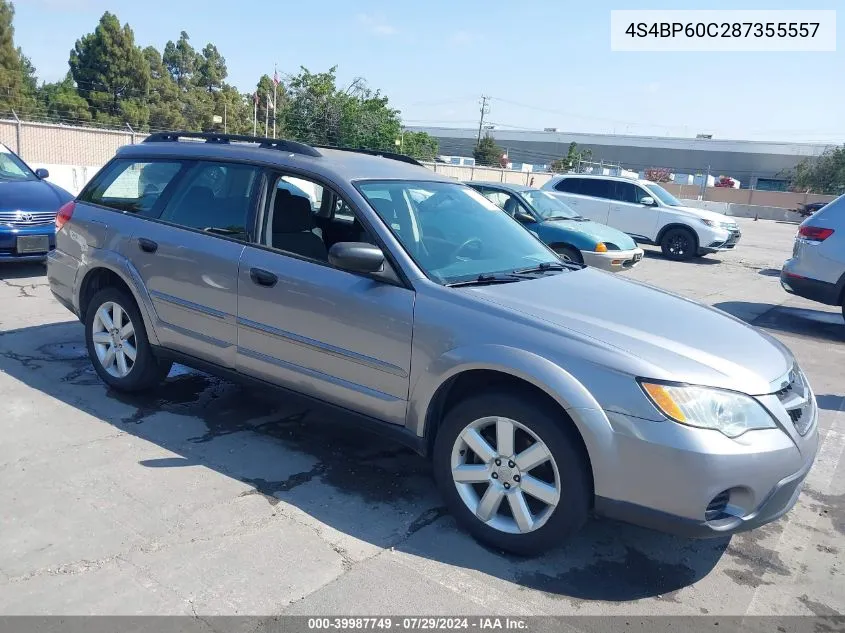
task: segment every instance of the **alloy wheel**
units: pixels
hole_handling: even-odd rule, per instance
[[[112,376],[119,378],[125,378],[131,372],[134,367],[137,354],[137,345],[134,326],[127,312],[118,304],[112,301],[104,302],[98,309],[92,322],[92,337],[96,355],[104,370]]]
[[[480,521],[501,532],[519,534],[531,532],[542,527],[554,512],[560,500],[561,484],[558,469],[551,451],[538,435],[519,422],[508,418],[493,416],[478,419],[466,426],[456,438],[451,455],[451,474],[459,495],[467,507]]]

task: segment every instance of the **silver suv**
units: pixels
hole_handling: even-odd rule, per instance
[[[845,194],[837,198],[803,221],[795,238],[792,257],[784,263],[781,273],[781,284],[786,291],[824,304],[841,306],[845,318]]]
[[[752,528],[778,518],[794,504],[818,447],[815,397],[790,352],[775,339],[726,314],[644,285],[562,261],[529,231],[472,188],[437,175],[407,157],[309,146],[286,141],[172,132],[123,149],[57,217],[57,247],[48,262],[51,291],[82,320],[90,356],[98,374],[112,388],[130,391],[155,388],[174,362],[300,394],[350,415],[364,428],[383,432],[431,457],[437,485],[456,519],[478,538],[500,549],[529,554],[557,544],[581,527],[591,512],[685,535],[721,535]]]

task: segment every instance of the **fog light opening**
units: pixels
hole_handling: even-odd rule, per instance
[[[733,518],[733,515],[727,513],[727,507],[730,500],[730,490],[725,490],[715,495],[708,505],[705,511],[705,521],[709,522],[722,520],[728,518]]]

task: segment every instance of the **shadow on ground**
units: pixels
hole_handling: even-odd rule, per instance
[[[26,278],[44,277],[46,274],[46,266],[42,263],[20,263],[0,262],[0,279],[8,280]]]
[[[129,396],[108,391],[93,372],[85,350],[81,325],[70,321],[0,333],[0,369],[21,382],[125,432],[158,445],[175,456],[141,461],[143,467],[169,469],[199,464],[219,474],[249,484],[242,495],[260,495],[272,506],[284,501],[332,528],[383,548],[390,548],[480,572],[555,596],[583,600],[625,601],[659,596],[663,600],[674,600],[673,593],[708,575],[727,549],[728,540],[686,540],[606,520],[593,520],[570,543],[538,559],[522,559],[485,549],[456,528],[435,491],[428,461],[401,446],[351,427],[333,413],[315,409],[313,404],[285,395],[247,388],[179,367],[153,394]]]
[[[714,304],[715,307],[746,320],[758,327],[812,338],[837,342],[845,341],[845,321],[840,311],[828,311],[751,302],[735,301],[729,301]],[[751,318],[747,315],[757,315]]]
[[[781,271],[780,269],[765,268],[758,271],[759,275],[775,277],[780,277]]]
[[[712,255],[705,256],[697,256],[687,260],[672,262],[681,265],[713,265],[721,263],[722,260],[714,259]],[[645,257],[652,259],[660,259],[670,261],[669,259],[664,256],[661,250],[649,249],[643,248]]]
[[[830,394],[817,395],[816,398],[818,407],[822,409],[834,411],[845,411],[845,396],[842,396]]]

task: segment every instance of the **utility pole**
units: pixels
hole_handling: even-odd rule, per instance
[[[484,120],[485,115],[489,113],[489,104],[490,96],[482,96],[481,99],[480,119],[479,124],[476,147],[480,144],[482,128],[483,128]]]
[[[253,98],[254,104],[254,115],[253,136],[257,136],[257,118],[259,98],[258,91],[256,91]]]

